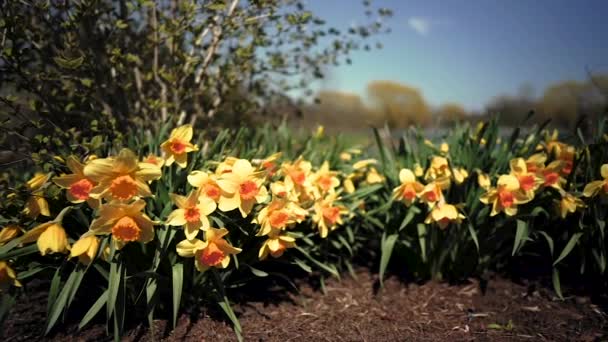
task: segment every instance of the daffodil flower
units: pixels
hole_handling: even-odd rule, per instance
[[[39,225],[31,230],[27,231],[21,239],[21,242],[25,244],[36,241],[40,254],[43,256],[47,254],[58,253],[66,254],[71,249],[68,241],[66,232],[61,223],[60,219],[56,219]]]
[[[454,222],[459,223],[466,217],[459,212],[456,206],[449,204],[436,204],[433,208],[425,220],[425,223],[428,224],[434,221],[441,229],[445,229],[449,224]]]
[[[515,215],[517,212],[517,205],[526,203],[532,200],[521,189],[517,177],[510,175],[501,175],[497,182],[497,187],[493,189],[489,189],[485,194],[481,196],[480,201],[485,204],[492,204],[492,210],[490,216],[494,216],[504,211],[506,215],[511,216]]]
[[[280,231],[297,222],[300,222],[307,216],[308,212],[300,207],[296,204],[283,198],[274,198],[268,205],[261,209],[257,217],[252,222],[260,225],[261,227],[256,236],[270,235],[272,231]]]
[[[511,174],[518,179],[520,188],[525,192],[528,197],[534,197],[534,192],[539,188],[543,181],[536,173],[530,172],[528,170],[527,164],[523,158],[515,158],[510,161]]]
[[[216,203],[211,199],[207,197],[199,197],[197,191],[193,191],[186,197],[174,194],[171,194],[172,201],[176,204],[178,208],[169,214],[166,224],[172,226],[184,226],[184,231],[187,239],[191,240],[195,238],[199,230],[206,230],[210,227],[210,223],[208,217],[216,208]]]
[[[556,208],[561,218],[564,220],[569,213],[575,213],[579,209],[585,207],[584,202],[579,198],[570,193],[564,191],[560,193],[562,194],[561,200],[556,202]]]
[[[608,195],[608,164],[603,164],[600,169],[600,172],[603,179],[599,180],[593,181],[586,185],[583,191],[584,197],[593,197],[601,193]]]
[[[248,160],[240,159],[235,162],[231,172],[224,174],[218,178],[217,183],[222,191],[221,194],[218,207],[221,211],[227,212],[238,208],[242,216],[245,217],[250,213],[255,203],[262,203],[267,199],[268,195],[267,189],[263,185],[264,180],[263,175],[255,171],[251,164]]]
[[[224,228],[217,229],[210,227],[205,233],[205,240],[194,239],[192,240],[184,240],[178,243],[176,247],[178,255],[188,258],[195,257],[195,266],[199,272],[203,272],[207,270],[211,267],[222,268],[228,267],[230,260],[230,255],[241,253],[241,249],[231,246],[223,237],[228,234],[228,230]]]
[[[287,235],[278,233],[269,236],[267,240],[263,243],[260,249],[258,255],[260,261],[266,259],[269,254],[274,258],[282,256],[287,249],[295,247],[295,238]]]
[[[77,257],[83,265],[89,265],[97,255],[100,243],[98,237],[91,235],[89,236],[82,237],[77,241],[76,241],[72,247],[70,257],[71,258]]]
[[[15,272],[9,265],[6,261],[0,261],[0,290],[6,290],[10,286],[21,287],[22,285],[18,280]]]
[[[451,173],[448,161],[445,157],[438,156],[434,156],[431,160],[430,165],[424,177],[425,181],[429,182],[435,180],[439,178],[451,178]]]
[[[179,167],[184,168],[187,166],[187,153],[198,151],[198,146],[191,143],[193,135],[193,129],[191,125],[183,125],[172,130],[169,139],[161,144],[161,148],[165,155],[165,165],[170,166],[175,162]]]
[[[35,219],[40,215],[48,217],[50,214],[48,203],[44,197],[43,188],[47,183],[51,175],[49,174],[36,173],[33,178],[27,181],[26,186],[31,193],[31,194],[26,203],[23,213],[30,218]]]
[[[117,249],[121,249],[126,243],[137,241],[143,243],[150,242],[154,237],[154,225],[159,223],[150,219],[146,214],[142,212],[146,205],[145,201],[141,199],[129,204],[117,202],[106,204],[101,206],[98,213],[99,217],[93,220],[90,227],[90,231],[83,236],[94,235],[106,235],[111,234],[116,244]]]
[[[198,189],[198,194],[202,197],[206,197],[211,199],[217,203],[219,201],[221,193],[221,189],[217,183],[217,177],[215,174],[211,174],[205,171],[192,171],[187,177],[188,183],[192,186]]]
[[[416,180],[414,173],[410,170],[405,168],[400,170],[399,179],[401,183],[398,187],[393,190],[392,197],[395,200],[402,201],[406,206],[410,206],[416,199],[419,193],[423,192],[424,186]]]
[[[9,224],[11,225],[6,226],[0,230],[0,245],[2,245],[12,240],[18,236],[21,232],[21,228],[18,226],[13,224]]]
[[[329,164],[326,160],[322,165],[320,169],[311,176],[311,180],[318,190],[317,197],[320,197],[327,193],[335,191],[335,188],[339,186],[340,182],[337,177],[338,172],[329,170]]]
[[[161,178],[161,169],[154,164],[138,162],[137,156],[130,149],[122,149],[116,157],[111,157],[92,160],[84,167],[84,175],[88,178],[98,183],[89,193],[91,198],[104,198],[108,200],[117,200],[126,201],[136,197],[146,197],[153,196],[147,182]]]
[[[326,238],[329,231],[335,230],[338,226],[343,224],[342,215],[347,214],[348,210],[342,206],[334,205],[334,201],[338,198],[336,193],[331,193],[326,198],[316,201],[314,204],[314,213],[312,217],[313,222],[315,223],[319,231],[321,238]]]
[[[79,162],[76,157],[71,156],[67,159],[66,164],[72,173],[72,174],[58,176],[53,178],[53,182],[62,188],[66,189],[66,196],[68,201],[72,203],[81,203],[86,201],[91,208],[97,208],[100,203],[99,199],[95,199],[90,196],[91,190],[95,187],[96,183],[92,180],[86,177],[84,173],[84,169],[85,165]]]

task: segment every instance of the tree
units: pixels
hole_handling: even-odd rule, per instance
[[[460,104],[454,103],[447,103],[444,104],[436,110],[436,116],[439,124],[446,125],[452,125],[466,120],[468,116],[467,112]]]
[[[391,128],[403,128],[412,125],[427,125],[431,122],[430,110],[421,93],[418,89],[392,81],[374,81],[367,85],[367,93],[371,101],[372,107],[375,112],[386,121]]]

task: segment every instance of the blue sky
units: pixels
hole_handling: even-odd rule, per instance
[[[608,72],[608,19],[608,0],[455,0],[374,0],[372,4],[393,9],[395,14],[388,23],[394,32],[376,39],[384,45],[383,49],[370,52],[357,52],[352,55],[353,64],[331,69],[329,79],[316,86],[321,89],[331,89],[364,94],[367,83],[373,80],[393,80],[420,88],[429,103],[435,105],[450,101],[461,103],[468,109],[480,110],[494,96],[500,94],[515,94],[523,84],[532,85],[536,95],[540,95],[547,85],[565,79],[583,80],[587,77],[586,67],[596,71]],[[362,1],[358,0],[306,0],[310,9],[336,27],[345,28],[354,22],[362,22],[364,18]]]

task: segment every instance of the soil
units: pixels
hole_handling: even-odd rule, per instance
[[[346,275],[342,280],[333,279],[326,282],[325,293],[309,282],[301,282],[299,293],[290,293],[280,300],[257,298],[234,306],[243,328],[244,341],[504,341],[608,341],[608,314],[586,296],[569,297],[562,301],[557,299],[552,291],[534,284],[517,283],[498,277],[489,280],[483,287],[485,293],[475,280],[459,285],[434,282],[422,284],[407,284],[395,277],[385,280],[383,288],[378,290],[377,276],[363,269],[356,272],[356,279]],[[173,332],[167,320],[157,320],[152,330],[145,325],[134,326],[126,334],[124,341],[237,341],[230,323],[218,319],[215,315],[204,312],[196,316],[183,314]],[[0,341],[22,341],[41,340],[46,303],[44,291],[39,291],[20,300],[0,332]],[[45,340],[54,341],[89,341],[108,340],[104,324],[96,324],[78,333],[74,324],[68,325]]]

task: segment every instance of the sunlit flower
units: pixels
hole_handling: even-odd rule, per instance
[[[419,193],[419,197],[421,201],[429,205],[429,206],[433,206],[434,204],[443,200],[443,194],[441,185],[437,182],[431,182],[423,187],[423,189]]]
[[[22,285],[18,280],[15,271],[10,267],[6,261],[0,261],[0,290],[6,290],[10,286],[21,287]]]
[[[262,245],[259,251],[258,256],[260,260],[266,259],[269,253],[274,259],[282,256],[287,249],[295,247],[295,238],[284,234],[277,234],[275,235],[270,235],[266,241]]]
[[[558,190],[562,190],[562,186],[566,181],[562,176],[562,170],[565,164],[562,160],[555,160],[545,167],[541,172],[543,180],[542,186],[547,187],[552,187]]]
[[[84,175],[88,178],[98,183],[90,192],[91,198],[104,198],[108,200],[129,200],[135,197],[144,197],[153,196],[147,182],[161,178],[161,169],[154,164],[138,162],[137,156],[130,149],[122,149],[116,157],[111,157],[92,160],[84,167]]]
[[[377,160],[375,159],[363,159],[365,160],[360,160],[354,163],[353,165],[353,169],[356,170],[361,170],[366,168],[371,165],[373,165],[377,163]]]
[[[273,230],[282,230],[295,223],[300,222],[307,216],[308,212],[300,207],[295,203],[282,198],[273,198],[273,200],[259,212],[258,216],[252,222],[258,224],[261,226],[257,236],[269,235]]]
[[[164,158],[161,157],[154,154],[149,154],[149,155],[142,159],[142,162],[156,165],[158,168],[162,168],[164,166],[165,162]]]
[[[383,176],[373,167],[371,167],[366,176],[366,183],[369,184],[374,184],[383,183],[385,180],[384,176]]]
[[[215,174],[211,174],[204,171],[193,171],[188,175],[187,179],[189,184],[198,189],[199,193],[199,196],[209,198],[218,203],[220,198],[221,193],[221,189],[217,183],[217,177]]]
[[[401,169],[399,175],[399,179],[401,183],[398,187],[393,190],[392,199],[404,202],[406,206],[410,206],[415,200],[420,192],[423,192],[424,186],[416,180],[414,173],[408,169]]]
[[[78,257],[80,262],[85,265],[89,265],[97,255],[100,243],[98,237],[92,235],[82,237],[77,241],[73,244],[71,251],[70,258]]]
[[[446,154],[449,152],[449,145],[447,143],[443,142],[443,144],[442,142],[439,149],[441,153],[445,155]]]
[[[527,172],[534,173],[540,173],[544,168],[547,158],[546,154],[542,153],[537,153],[531,156],[525,161],[526,165]]]
[[[21,229],[19,226],[12,224],[6,226],[0,230],[0,245],[2,245],[12,240],[16,237],[21,233]]]
[[[339,225],[343,224],[342,215],[348,214],[348,211],[344,206],[334,205],[334,201],[338,198],[336,193],[331,193],[326,198],[316,201],[314,204],[314,214],[312,218],[313,222],[317,225],[321,238],[326,238],[329,231],[335,230]]]
[[[499,213],[504,211],[506,215],[511,216],[515,215],[517,212],[517,205],[529,202],[532,198],[526,196],[525,192],[521,190],[517,177],[510,175],[501,175],[497,182],[497,187],[489,190],[485,194],[481,196],[480,201],[485,204],[492,204],[491,216],[495,216]]]
[[[477,180],[479,186],[483,189],[488,190],[491,186],[491,181],[489,175],[479,170],[477,170],[478,175]]]
[[[36,241],[41,255],[56,253],[68,253],[70,246],[68,242],[66,231],[62,226],[60,220],[56,219],[39,225],[25,233],[21,240],[22,243],[27,244]]]
[[[254,164],[258,165],[258,167],[261,171],[265,171],[267,177],[272,177],[277,172],[278,168],[276,161],[280,158],[282,154],[281,152],[277,152],[261,160],[254,160]]]
[[[556,201],[556,207],[559,214],[562,219],[565,219],[569,213],[575,213],[579,209],[585,207],[583,201],[570,193],[564,191],[561,194],[562,196],[561,200]]]
[[[435,180],[439,178],[451,178],[451,172],[449,166],[448,161],[445,157],[435,156],[431,159],[430,165],[426,172],[424,180],[431,181]]]
[[[287,199],[291,201],[298,202],[298,195],[295,191],[293,183],[289,183],[289,185],[282,181],[276,181],[270,184],[270,189],[273,196]]]
[[[335,188],[339,186],[340,182],[337,177],[338,172],[329,170],[329,164],[326,160],[322,165],[320,169],[311,176],[311,182],[315,185],[321,196],[330,192],[335,191]]]
[[[543,180],[534,173],[528,171],[527,164],[523,158],[515,158],[510,161],[511,174],[517,178],[519,183],[520,187],[528,197],[533,197],[536,190],[543,184]]]
[[[235,162],[231,172],[225,173],[217,179],[217,183],[222,191],[221,192],[218,208],[222,211],[227,212],[238,208],[242,216],[245,217],[250,213],[255,203],[261,203],[267,200],[268,195],[267,190],[263,184],[264,180],[263,176],[260,172],[256,172],[248,160],[240,159]]]
[[[217,229],[215,228],[209,228],[205,233],[205,240],[194,239],[192,240],[184,240],[177,244],[177,252],[180,256],[188,258],[195,257],[195,265],[198,271],[203,272],[211,267],[222,268],[226,268],[230,262],[230,255],[241,253],[241,249],[231,246],[223,237],[228,234],[228,230],[224,228]]]
[[[197,191],[193,191],[186,197],[175,194],[171,194],[172,201],[175,203],[178,208],[170,213],[166,221],[166,224],[172,226],[184,226],[184,231],[187,239],[191,240],[195,238],[199,230],[206,230],[210,227],[210,223],[208,217],[216,208],[216,203],[211,199],[207,197],[199,197]]]
[[[457,184],[461,184],[467,179],[469,175],[467,170],[463,168],[454,168],[453,171],[453,177],[456,183]]]
[[[351,193],[355,192],[356,188],[355,190],[354,179],[356,178],[356,174],[352,173],[351,173],[344,179],[343,184],[343,185],[345,192],[350,194]]]
[[[227,157],[221,162],[217,165],[215,172],[216,175],[220,176],[224,174],[232,172],[232,169],[235,163],[235,162],[239,160],[238,158],[229,156],[230,157]]]
[[[27,216],[33,219],[37,218],[39,215],[46,216],[50,216],[50,211],[42,189],[46,184],[50,178],[50,174],[36,173],[33,178],[26,182],[26,186],[31,193],[31,194],[26,203],[23,213]]]
[[[437,223],[440,228],[444,229],[451,223],[459,223],[466,217],[459,212],[455,205],[447,204],[436,204],[431,211],[425,220],[426,225],[432,222]]]
[[[141,199],[129,204],[123,203],[110,203],[101,206],[98,213],[99,217],[93,220],[90,227],[90,234],[101,235],[106,235],[111,234],[118,250],[127,243],[137,241],[143,243],[150,242],[154,237],[154,225],[159,223],[150,219],[146,214],[142,212],[146,205],[145,201]]]
[[[604,195],[608,195],[608,164],[603,164],[600,169],[601,177],[604,179],[602,180],[593,181],[586,185],[583,191],[584,197],[593,197],[602,192]]]
[[[350,153],[346,152],[341,152],[339,156],[342,161],[350,161],[352,159],[352,155]]]
[[[416,177],[422,177],[424,174],[424,170],[419,163],[415,163],[413,167],[413,172]]]
[[[68,201],[72,203],[81,203],[86,201],[90,207],[95,208],[99,207],[99,199],[90,198],[91,191],[97,183],[85,176],[84,171],[85,165],[79,162],[75,156],[71,156],[67,158],[66,164],[72,173],[55,177],[53,178],[53,182],[62,188],[66,189],[66,196]]]
[[[187,166],[187,153],[195,151],[198,151],[198,146],[191,143],[193,135],[193,130],[192,126],[188,124],[173,129],[168,140],[161,144],[161,148],[165,155],[165,163],[168,167],[173,164],[173,162],[177,163],[179,167],[184,168]]]

